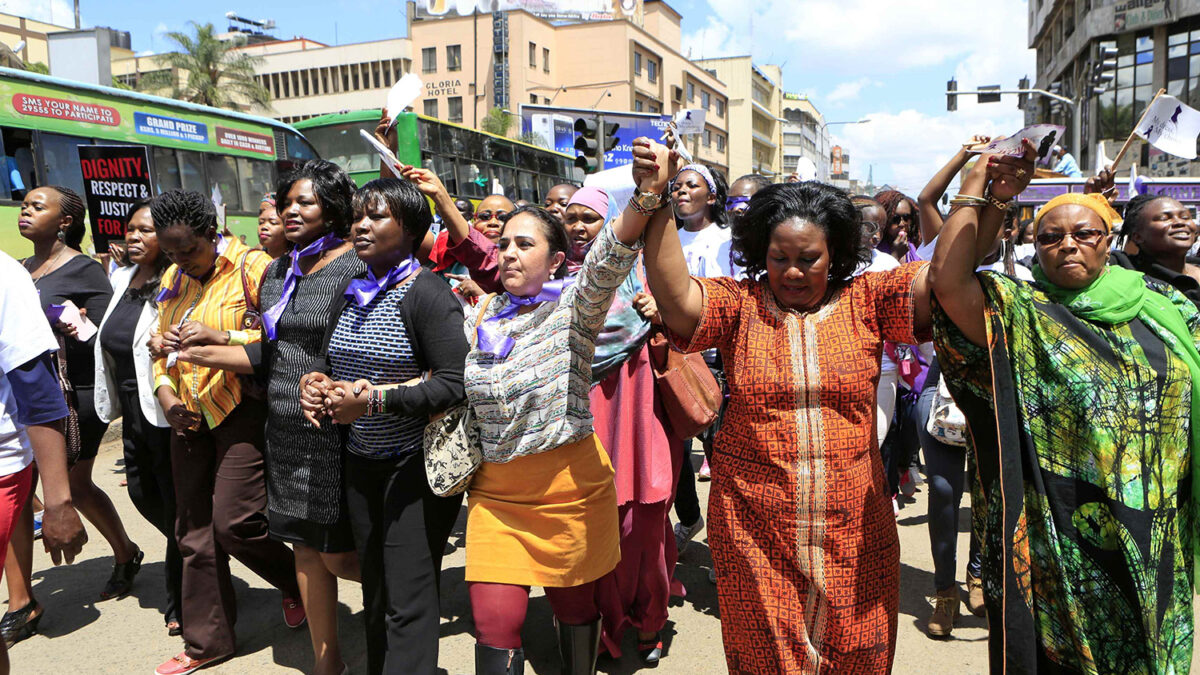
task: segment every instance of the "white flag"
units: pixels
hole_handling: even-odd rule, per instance
[[[226,206],[219,185],[214,184],[211,196],[211,200],[215,207],[217,223],[219,228],[224,229],[226,222]]]
[[[1161,95],[1151,104],[1135,133],[1162,151],[1182,158],[1193,159],[1197,157],[1196,147],[1197,139],[1200,135],[1200,112],[1190,107],[1170,95]]]
[[[1106,169],[1111,162],[1106,153],[1104,140],[1100,140],[1098,143],[1096,157],[1096,166],[1095,173],[1097,174]]]
[[[706,111],[703,109],[682,109],[674,116],[674,121],[677,127],[677,136],[697,134],[703,133],[705,127],[706,117]]]

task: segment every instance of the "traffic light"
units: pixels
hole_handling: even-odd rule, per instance
[[[597,172],[603,168],[603,157],[604,151],[600,149],[601,142],[599,136],[599,117],[593,118],[582,117],[575,120],[574,129],[578,135],[574,144],[575,149],[580,153],[575,160],[575,166],[587,173]]]
[[[1105,92],[1109,83],[1113,81],[1117,68],[1117,61],[1118,49],[1114,46],[1107,46],[1102,43],[1097,45],[1091,80],[1092,89],[1091,94],[1096,95]]]
[[[952,112],[957,110],[957,105],[956,94],[952,93],[957,91],[957,81],[954,79],[950,79],[947,84],[947,110]]]
[[[1029,98],[1029,94],[1023,92],[1030,88],[1030,81],[1027,76],[1019,79],[1018,89],[1022,91],[1018,93],[1018,109],[1024,110]]]
[[[619,144],[619,140],[617,137],[617,132],[620,127],[619,123],[604,122],[604,148],[605,152],[614,150]]]

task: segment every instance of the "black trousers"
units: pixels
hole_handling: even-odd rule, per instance
[[[156,427],[142,415],[137,393],[120,390],[118,394],[123,414],[123,450],[128,493],[135,507],[142,516],[166,537],[165,574],[167,602],[164,614],[168,620],[180,618],[182,571],[182,560],[175,534],[176,503],[170,456],[171,429]]]
[[[347,454],[344,476],[349,516],[361,569],[369,674],[389,673],[421,675],[437,673],[440,614],[440,571],[445,545],[461,508],[463,495],[443,499],[432,494],[428,486],[422,454],[416,451],[398,459],[370,459]]]

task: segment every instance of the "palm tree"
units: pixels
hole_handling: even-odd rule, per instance
[[[270,110],[270,93],[256,78],[256,68],[263,60],[235,48],[244,45],[244,38],[238,36],[228,42],[216,38],[214,24],[189,22],[194,30],[194,36],[181,32],[167,32],[167,38],[177,46],[179,50],[159,55],[156,62],[165,69],[143,74],[137,85],[139,90],[154,93],[165,92],[173,98],[203,105],[240,110],[256,107],[263,110]],[[181,82],[181,74],[187,77]]]

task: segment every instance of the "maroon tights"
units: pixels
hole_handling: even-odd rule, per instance
[[[521,630],[526,618],[529,587],[516,585],[482,582],[469,582],[468,587],[478,644],[501,649],[516,649],[521,647]],[[545,592],[555,616],[561,623],[569,625],[580,625],[592,622],[599,618],[595,597],[595,582],[589,582],[581,585],[567,588],[544,588]]]

